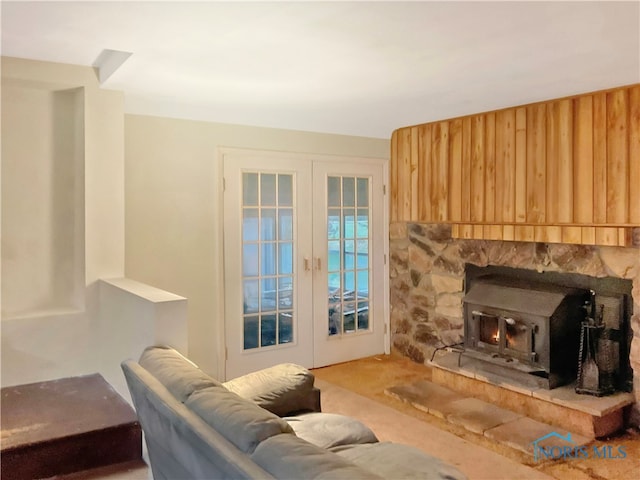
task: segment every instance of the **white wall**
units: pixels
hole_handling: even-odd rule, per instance
[[[97,282],[102,278],[131,278],[188,299],[188,348],[183,349],[204,369],[219,376],[222,340],[219,336],[222,310],[221,180],[219,174],[218,147],[232,147],[318,154],[389,158],[389,140],[341,136],[128,115],[123,114],[123,93],[100,89],[93,68],[2,57],[2,184],[18,187],[2,192],[2,291],[10,289],[14,279],[21,278],[27,306],[2,316],[0,323],[1,343],[1,384],[5,386],[96,372],[117,383],[119,363],[126,352],[120,348],[123,339],[133,340],[127,347],[134,358],[142,347],[160,337],[131,319],[147,315],[150,306],[120,292],[104,291],[108,284]],[[54,133],[48,111],[58,112],[56,105],[33,98],[71,90],[82,97],[63,116],[68,123],[72,115],[79,114],[81,126],[65,137],[64,152],[79,148],[80,168],[73,177],[79,196],[70,202],[73,207],[63,212],[43,195],[29,195],[34,189],[34,151],[42,147],[34,123],[22,127],[12,120],[32,107],[46,110],[34,116],[32,122],[42,122]],[[12,261],[10,245],[25,243],[13,234],[16,224],[26,238],[39,238],[36,225],[28,215],[20,214],[20,202],[35,201],[42,214],[41,219],[53,228],[54,236],[41,244],[40,253],[47,262],[60,261],[55,231],[66,232],[64,214],[73,212],[74,246],[64,245],[62,257],[71,258],[75,270],[71,278],[81,283],[76,291],[68,288],[62,308],[50,304],[41,309],[26,290],[29,282],[44,278],[45,291],[55,286],[55,274],[33,279],[42,273],[36,261],[25,267]],[[60,180],[51,164],[55,156],[45,149],[45,164],[49,169],[42,185]],[[172,328],[170,308],[159,316],[155,328]],[[33,94],[22,100],[11,95],[28,90]],[[185,304],[172,313],[179,319]],[[4,143],[7,138],[22,140],[13,142]]]
[[[125,115],[126,276],[189,298],[189,356],[205,370],[217,376],[222,376],[222,322],[223,306],[221,220],[222,216],[219,147],[227,147],[361,157],[389,158],[389,140],[323,134],[131,115]]]
[[[3,312],[1,320],[1,383],[5,386],[97,372],[103,373],[108,380],[119,381],[118,368],[125,351],[108,347],[123,337],[130,337],[135,324],[111,321],[105,314],[101,316],[99,278],[124,277],[124,118],[122,93],[100,89],[93,68],[32,61],[2,57],[2,276]],[[129,356],[139,355],[141,343],[129,347]],[[136,311],[128,311],[135,319]]]

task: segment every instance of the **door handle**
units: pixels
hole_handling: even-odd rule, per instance
[[[309,258],[307,257],[306,257],[303,259],[304,271],[310,271],[311,269],[311,263]]]
[[[316,257],[316,270],[319,271],[321,270],[321,259],[320,257]]]

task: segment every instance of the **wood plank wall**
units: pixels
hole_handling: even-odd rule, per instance
[[[430,223],[453,223],[454,235],[463,238],[476,238],[613,245],[629,245],[630,228],[640,226],[640,84],[610,90],[399,129],[393,133],[391,145],[391,220]]]

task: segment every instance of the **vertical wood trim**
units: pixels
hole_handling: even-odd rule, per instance
[[[455,119],[449,122],[449,171],[448,188],[444,200],[448,202],[448,220],[458,222],[462,220],[462,119]]]
[[[411,128],[407,128],[402,130],[399,142],[399,147],[400,169],[398,173],[398,179],[401,202],[399,208],[399,212],[400,216],[403,221],[411,221]]]
[[[562,243],[562,231],[563,227],[559,226],[546,226],[546,235],[548,243]]]
[[[593,223],[593,189],[594,181],[593,177],[594,171],[593,146],[593,96],[586,95],[575,99],[574,105],[574,161],[573,170],[574,186],[573,190],[574,216],[574,222],[585,224]]]
[[[397,130],[392,133],[391,142],[390,169],[390,193],[389,197],[390,207],[390,218],[391,222],[396,222],[400,220],[398,213],[398,158],[399,160],[398,151],[398,141],[399,131]]]
[[[572,148],[571,100],[563,100],[550,103],[547,108],[547,150],[546,169],[547,173],[546,194],[546,222],[551,223],[572,223],[572,217],[573,187]]]
[[[530,225],[516,225],[514,235],[515,233],[515,241],[523,241],[532,242],[535,240],[534,231],[534,226]]]
[[[573,223],[573,184],[574,180],[573,173],[573,115],[572,100],[567,99],[558,102],[558,115],[557,122],[558,132],[557,136],[558,144],[556,169],[558,180],[559,190],[557,193],[557,220],[562,223]]]
[[[516,108],[515,129],[515,221],[521,223],[526,221],[527,191],[527,144],[526,140],[527,132],[527,112],[526,108]]]
[[[546,220],[546,104],[538,104],[527,108],[527,217],[527,222],[534,223],[544,223]]]
[[[515,222],[515,172],[516,168],[515,155],[515,109],[506,109],[496,113],[495,135],[496,141],[496,150],[495,155],[496,159],[495,172],[495,217],[496,221],[510,222]]]
[[[432,221],[431,212],[431,179],[432,175],[431,142],[431,124],[427,124],[419,127],[419,172],[418,185],[420,202],[418,214],[421,222],[428,222]]]
[[[626,228],[618,228],[618,246],[626,246],[630,244],[630,229]]]
[[[485,141],[485,115],[477,115],[472,118],[471,131],[472,152],[471,167],[471,221],[476,222],[482,222],[485,218]]]
[[[581,227],[567,226],[562,226],[562,242],[564,243],[577,244],[581,243],[582,239],[582,231]]]
[[[418,127],[411,127],[411,134],[410,167],[410,218],[412,222],[419,221],[419,190],[418,186],[419,180],[419,131]]]
[[[614,246],[618,246],[618,229],[614,227],[597,227],[596,230],[596,245]]]
[[[607,223],[607,124],[606,120],[607,116],[606,93],[593,94],[593,160],[594,164],[593,185],[593,207],[594,223],[599,224]]]
[[[472,148],[471,143],[471,117],[466,117],[463,119],[462,130],[462,198],[461,202],[462,212],[461,211],[462,220],[467,222],[471,221],[471,152]]]
[[[454,238],[461,238],[460,229],[460,225],[458,224],[455,224],[451,225],[451,237]]]
[[[464,224],[460,225],[460,238],[466,239],[470,239],[473,238],[473,225],[467,224]]]
[[[496,192],[495,186],[496,180],[496,167],[495,130],[496,126],[495,119],[495,113],[489,113],[485,115],[485,185],[484,197],[485,201],[484,212],[484,222],[492,222],[496,221],[496,206],[495,208]]]
[[[607,143],[607,222],[612,223],[623,223],[627,222],[628,202],[628,183],[629,175],[627,142],[628,128],[628,119],[627,90],[620,89],[607,93],[607,132],[608,136]]]
[[[580,243],[587,245],[595,245],[596,243],[596,228],[594,227],[583,227],[581,228],[582,232],[581,231],[582,242]]]
[[[448,183],[448,146],[449,126],[448,122],[438,122],[433,125],[432,134],[432,164],[431,193],[431,216],[433,221],[442,221],[447,219],[448,211],[447,193]]]
[[[502,240],[508,241],[512,241],[515,240],[515,226],[511,224],[507,224],[509,225],[503,225],[502,230]]]
[[[483,232],[483,238],[490,240],[503,240],[503,225],[499,224],[493,224],[491,225],[484,225]]]
[[[559,183],[558,182],[557,172],[555,168],[557,164],[558,142],[557,132],[558,128],[557,124],[558,108],[557,102],[552,102],[547,105],[546,125],[546,170],[547,174],[546,191],[546,222],[551,224],[558,222],[557,208]]]
[[[629,223],[633,224],[640,225],[640,85],[632,87],[629,91],[629,125],[630,129],[629,134]]]

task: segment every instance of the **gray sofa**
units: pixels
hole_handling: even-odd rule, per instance
[[[465,478],[457,469],[412,447],[388,442],[379,442],[374,433],[359,421],[345,416],[320,412],[320,393],[314,386],[314,377],[308,370],[293,364],[279,365],[222,383],[207,375],[189,360],[170,347],[156,346],[145,349],[138,362],[127,360],[121,364],[144,434],[154,479],[217,479],[221,478],[290,479],[460,479]]]

